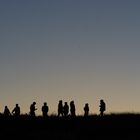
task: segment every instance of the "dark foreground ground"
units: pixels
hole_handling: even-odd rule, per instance
[[[38,140],[98,140],[102,139],[106,140],[123,139],[130,140],[140,139],[140,115],[132,114],[124,114],[122,115],[107,115],[103,117],[97,116],[82,117],[70,118],[72,117],[65,118],[49,117],[45,119],[41,117],[33,118],[28,117],[30,116],[22,116],[19,118],[9,117],[11,118],[6,118],[2,116],[0,118],[0,138],[3,139],[18,139],[18,140],[22,139],[27,140],[25,139]]]

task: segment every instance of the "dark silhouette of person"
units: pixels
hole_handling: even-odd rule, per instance
[[[20,116],[20,108],[18,104],[17,103],[15,107],[12,111],[12,114],[17,117]]]
[[[60,115],[63,116],[63,101],[61,99],[58,104],[58,118]]]
[[[88,116],[89,114],[89,106],[87,102],[84,107],[84,116]]]
[[[75,110],[76,112],[74,101],[71,101],[70,104],[70,110],[71,116],[74,116],[72,117],[76,116]]]
[[[36,116],[35,111],[38,109],[35,107],[36,103],[37,102],[33,102],[30,106],[30,114],[33,118],[34,117]]]
[[[100,106],[99,104],[100,110],[100,116],[103,116],[104,114],[105,109],[106,111],[106,105],[103,99],[100,100]]]
[[[7,106],[5,106],[4,111],[4,116],[7,117],[11,115],[10,111]]]
[[[47,117],[48,116],[49,106],[48,108],[46,101],[42,107],[42,113],[43,117]]]
[[[63,109],[64,113],[63,111],[65,117],[68,116],[69,111],[69,107],[67,102],[65,102],[64,107],[64,111]]]

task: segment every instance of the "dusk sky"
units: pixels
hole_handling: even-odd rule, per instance
[[[140,112],[140,0],[0,0],[0,112],[3,112],[4,106],[7,105],[12,110],[17,102],[21,107],[22,113],[28,113],[30,104],[34,101],[37,101],[38,114],[42,114],[40,109],[44,101],[46,101],[50,109],[49,113],[56,113],[58,101],[61,99],[69,103],[73,99],[75,102],[77,114],[83,114],[83,110],[84,104],[88,102],[90,107],[90,113],[99,113],[99,100],[104,99],[107,105],[107,112]]]

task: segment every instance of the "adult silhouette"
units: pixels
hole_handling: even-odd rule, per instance
[[[7,117],[11,115],[10,111],[7,106],[5,106],[4,111],[4,116]]]
[[[58,104],[58,118],[60,115],[63,116],[63,101],[61,99]]]
[[[86,103],[83,109],[84,109],[84,116],[88,116],[89,114],[89,107],[88,103]]]
[[[12,114],[17,117],[20,116],[20,108],[18,104],[17,103],[15,107],[12,111]]]
[[[49,106],[48,108],[46,101],[42,107],[42,113],[43,117],[47,117],[48,116]]]
[[[67,102],[65,102],[64,105],[64,115],[65,117],[68,116],[69,111],[69,107]]]
[[[75,110],[76,112],[74,101],[71,101],[70,104],[70,110],[71,116],[76,116]]]
[[[100,100],[100,106],[99,104],[100,110],[100,116],[103,116],[104,114],[105,109],[106,111],[106,105],[103,99]]]
[[[35,107],[36,103],[37,102],[33,102],[30,106],[30,114],[33,118],[34,117],[36,116],[35,111],[38,109]]]

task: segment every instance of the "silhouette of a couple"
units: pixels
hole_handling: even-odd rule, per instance
[[[9,109],[8,106],[5,106],[4,111],[4,116],[7,117],[11,115],[12,112],[13,116],[17,117],[20,116],[20,108],[18,104],[16,104],[16,105],[12,111],[11,114]]]

